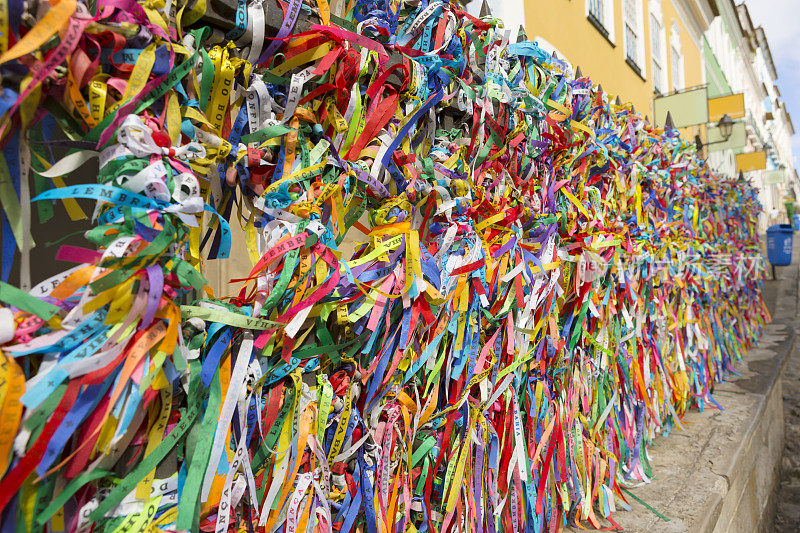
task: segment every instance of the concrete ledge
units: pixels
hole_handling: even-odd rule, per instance
[[[618,511],[612,516],[627,532],[750,532],[771,530],[775,502],[774,495],[780,479],[780,463],[784,436],[781,375],[783,365],[794,348],[797,304],[797,266],[787,269],[778,281],[768,282],[765,298],[772,299],[770,310],[774,310],[773,321],[757,344],[735,368],[742,375],[716,386],[714,396],[725,411],[706,409],[702,413],[695,411],[686,414],[684,429],[674,428],[668,437],[658,437],[648,449],[655,478],[652,483],[637,487],[632,493],[671,520],[666,521],[630,497],[631,511]]]

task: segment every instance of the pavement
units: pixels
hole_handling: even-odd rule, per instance
[[[800,351],[795,343],[795,332],[800,330],[798,315],[798,265],[800,261],[800,233],[794,241],[794,261],[790,267],[776,267],[776,279],[765,282],[763,296],[773,319],[757,343],[734,367],[739,374],[716,386],[713,396],[724,410],[706,409],[702,412],[692,411],[684,416],[684,429],[674,428],[667,437],[658,436],[648,450],[655,479],[634,489],[630,512],[618,509],[612,518],[628,532],[717,532],[800,531]],[[782,393],[786,382],[787,394]]]
[[[800,531],[800,346],[791,353],[784,367],[782,375],[782,390],[784,429],[784,446],[780,466],[780,477],[774,500],[774,518],[772,522],[772,532],[785,533]],[[800,244],[796,237],[793,248],[794,265],[778,275],[797,276],[800,251]],[[796,321],[798,313],[795,312],[794,316]]]

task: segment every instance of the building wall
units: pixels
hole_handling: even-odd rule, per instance
[[[742,92],[744,84],[744,66],[743,51],[736,43],[733,37],[739,30],[738,18],[733,5],[726,0],[722,0],[717,3],[719,14],[710,24],[704,35],[704,43],[707,47],[705,64],[709,98],[719,97]],[[744,149],[718,151],[712,147],[708,157],[710,166],[723,174],[732,175],[737,172],[736,168],[735,155]]]
[[[636,74],[625,62],[622,40],[622,13],[619,0],[614,2],[614,34],[608,39],[602,35],[588,19],[584,0],[526,0],[526,8],[525,25],[528,38],[537,41],[546,49],[555,49],[560,57],[564,58],[575,67],[580,66],[583,73],[588,76],[596,83],[600,83],[608,93],[619,94],[622,100],[632,102],[640,111],[649,109],[649,101],[652,93],[648,83]]]
[[[759,151],[770,145],[773,156],[766,171],[785,167],[789,182],[781,185],[764,183],[762,171],[753,172],[748,175],[760,189],[760,198],[766,210],[761,222],[763,228],[784,216],[783,201],[796,184],[790,137],[793,129],[774,87],[775,72],[763,29],[753,27],[745,8],[730,0],[632,0],[637,9],[639,31],[642,41],[637,63],[641,72],[636,72],[626,61],[626,48],[624,6],[627,0],[524,0],[525,28],[528,38],[537,41],[545,50],[554,51],[602,86],[606,92],[634,105],[637,111],[652,116],[652,98],[656,95],[653,72],[653,52],[650,15],[655,12],[663,28],[661,39],[662,56],[659,62],[664,73],[659,86],[662,94],[706,84],[712,97],[744,91],[747,115],[744,119],[748,133],[747,146],[736,151],[714,152],[707,154],[712,167],[727,174],[736,173],[735,153]],[[605,36],[588,17],[590,3],[606,2],[608,6],[607,18],[614,23],[605,25],[609,35]],[[699,134],[705,142],[705,126],[693,126],[680,131],[688,140]],[[682,67],[675,69],[673,57],[682,57]],[[489,4],[500,4],[503,0],[491,0]],[[767,111],[772,111],[773,120],[768,120]]]
[[[697,18],[695,2],[686,2],[679,0],[662,0],[661,5],[663,12],[665,25],[670,33],[676,27],[678,32],[684,59],[685,79],[683,87],[676,87],[673,79],[675,74],[670,67],[671,82],[670,89],[678,89],[697,86],[705,83],[705,73],[703,61],[702,35],[707,26],[707,22]],[[669,32],[667,38],[668,44],[670,40]]]
[[[764,208],[760,221],[761,230],[765,231],[769,225],[788,221],[784,203],[797,195],[797,179],[792,155],[790,138],[794,131],[791,120],[782,103],[775,82],[779,75],[774,66],[767,37],[762,28],[754,26],[746,4],[735,5],[729,0],[716,0],[720,7],[734,45],[735,53],[740,59],[733,79],[745,94],[746,122],[748,137],[744,152],[766,150],[768,154],[767,167],[764,171],[749,172],[748,177],[759,189],[759,198]],[[784,174],[782,183],[769,183],[767,178],[773,178],[776,171]]]
[[[660,4],[665,37],[662,41],[666,57],[664,68],[666,72],[664,92],[672,91],[681,76],[672,72],[672,35],[674,27],[683,57],[683,83],[678,83],[678,89],[703,84],[705,77],[703,65],[702,35],[706,22],[694,19],[698,12],[690,7],[697,2],[678,0],[635,0],[640,7],[639,25],[643,40],[643,51],[641,63],[642,77],[626,63],[625,32],[623,13],[623,0],[605,0],[613,3],[613,29],[609,28],[611,35],[607,39],[587,17],[588,0],[525,0],[525,28],[529,39],[536,40],[546,49],[554,49],[574,66],[580,66],[582,71],[611,94],[618,95],[623,102],[631,102],[639,112],[652,116],[652,98],[654,94],[651,54],[650,3]]]

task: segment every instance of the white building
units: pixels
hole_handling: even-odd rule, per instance
[[[753,182],[761,189],[760,198],[766,210],[761,222],[763,231],[768,225],[787,221],[784,201],[795,199],[797,184],[790,138],[794,131],[792,123],[775,83],[778,77],[766,35],[762,27],[755,27],[745,4],[736,6],[740,32],[735,41],[744,56],[741,72],[743,90],[745,95],[747,140],[746,152],[763,150],[767,152],[767,166],[765,170],[752,172]]]
[[[709,99],[743,92],[746,116],[738,120],[744,121],[746,134],[746,146],[737,149],[717,150],[710,146],[709,161],[714,168],[726,174],[736,174],[736,154],[765,151],[767,155],[767,169],[746,173],[759,189],[764,212],[760,222],[762,232],[768,225],[787,221],[784,202],[800,196],[791,148],[791,137],[794,132],[792,122],[775,84],[778,76],[764,29],[754,26],[746,5],[735,5],[733,0],[713,0],[715,16],[704,36],[705,67]]]

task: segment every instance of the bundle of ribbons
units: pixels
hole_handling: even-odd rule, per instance
[[[63,246],[53,254],[73,267],[27,290],[0,284],[2,349],[0,372],[0,531],[479,531],[555,531],[570,525],[617,528],[612,512],[627,507],[627,489],[651,478],[646,446],[694,407],[720,408],[711,395],[770,320],[762,300],[757,192],[745,178],[717,175],[676,130],[658,128],[533,42],[509,34],[500,20],[470,17],[458,4],[435,1],[289,1],[55,0],[50,4],[9,0],[1,5],[0,49],[4,282],[11,263],[30,249],[26,218],[32,211],[44,220],[56,209],[81,219],[88,198],[94,207],[85,247]],[[232,234],[244,242],[253,268],[215,295],[205,273],[230,253]]]

